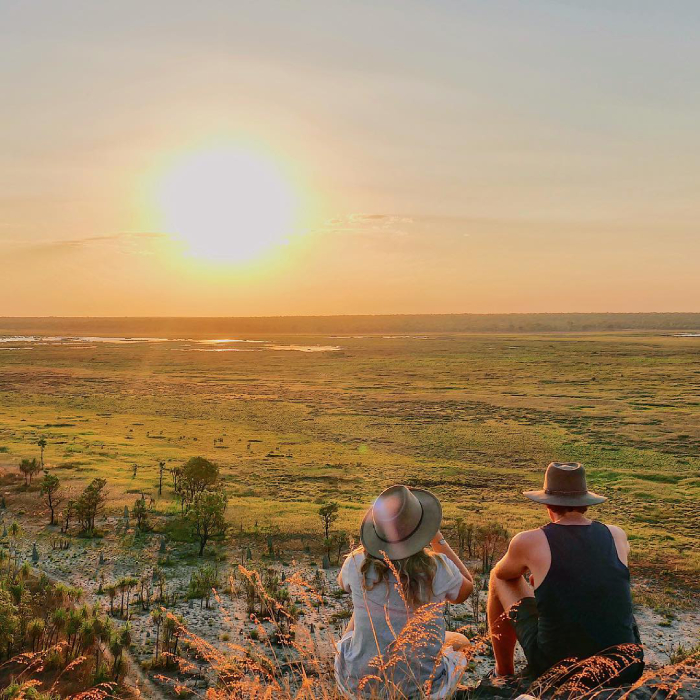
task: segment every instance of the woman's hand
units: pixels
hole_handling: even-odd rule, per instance
[[[441,531],[438,531],[431,541],[430,544],[435,551],[446,556],[454,563],[468,582],[473,583],[473,578],[467,568],[443,537]]]
[[[445,546],[446,542],[441,532],[442,531],[438,531],[432,539],[430,543],[431,547],[436,548],[436,546],[442,545]]]

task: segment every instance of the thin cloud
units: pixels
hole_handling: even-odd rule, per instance
[[[147,255],[152,253],[151,243],[164,240],[169,238],[167,234],[158,232],[120,232],[118,233],[90,236],[86,237],[51,240],[31,241],[12,239],[0,239],[0,244],[4,244],[7,254],[22,259],[48,257],[107,247],[111,247],[115,252],[136,255]]]
[[[83,248],[106,243],[123,243],[136,242],[146,240],[159,240],[167,237],[168,234],[152,232],[122,232],[120,233],[71,239],[66,239],[51,241],[41,241],[35,242],[27,246],[36,249],[68,249]]]
[[[383,214],[368,214],[358,213],[328,220],[322,229],[327,232],[365,235],[398,236],[408,235],[407,228],[414,223],[413,218],[406,216]]]

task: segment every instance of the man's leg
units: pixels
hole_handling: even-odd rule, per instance
[[[517,639],[515,631],[507,616],[507,611],[516,603],[525,597],[534,597],[534,593],[532,588],[522,576],[515,580],[507,581],[496,578],[492,573],[490,579],[487,606],[487,614],[491,639],[495,658],[497,675],[512,675],[514,671],[514,652]]]

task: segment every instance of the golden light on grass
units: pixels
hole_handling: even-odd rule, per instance
[[[268,157],[249,149],[226,146],[198,151],[182,157],[176,161],[161,179],[156,198],[163,229],[181,242],[189,255],[208,261],[239,263],[254,259],[284,242],[293,232],[299,202],[293,187],[285,176],[281,167]]]

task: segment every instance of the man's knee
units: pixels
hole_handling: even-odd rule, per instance
[[[502,604],[504,611],[508,611],[510,607],[520,600],[527,597],[534,597],[534,592],[531,586],[525,580],[522,576],[516,579],[510,580],[505,580],[497,578],[491,571],[489,587],[492,594],[496,596]]]
[[[489,592],[492,592],[497,595],[503,590],[504,586],[507,586],[513,582],[509,581],[506,581],[497,577],[495,573],[495,570],[491,570],[489,577]]]

